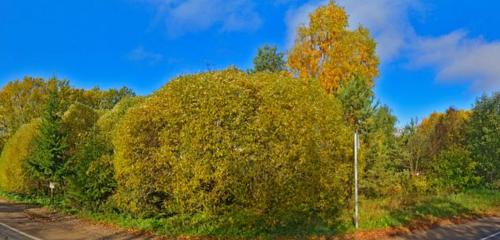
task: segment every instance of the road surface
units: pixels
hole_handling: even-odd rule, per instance
[[[94,224],[73,217],[60,214],[52,213],[48,209],[21,204],[11,203],[4,200],[0,199],[0,240],[86,240],[109,239],[113,240],[118,239],[136,240],[137,239],[154,239],[142,234],[134,234],[122,229],[114,227]]]
[[[146,235],[138,234],[133,234],[121,229],[94,224],[68,216],[52,213],[46,209],[22,204],[11,203],[0,199],[0,240],[70,240],[125,239],[129,240],[144,239],[155,239]],[[444,240],[500,240],[500,217],[486,217],[462,224],[437,227],[424,231],[415,232],[407,235],[389,238],[395,240],[425,240],[429,239]],[[385,239],[383,237],[377,237],[377,240]]]
[[[24,233],[19,231],[16,229],[12,228],[9,226],[4,224],[0,224],[0,239],[3,240],[37,240],[39,239],[35,237]]]
[[[421,231],[408,235],[402,236],[395,239],[408,240],[425,240],[429,239],[436,240],[500,240],[500,217],[487,217],[468,222],[464,224],[452,225],[433,228],[425,231]]]

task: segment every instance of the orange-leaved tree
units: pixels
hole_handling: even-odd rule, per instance
[[[349,30],[348,16],[343,8],[338,6],[333,1],[328,4],[320,7],[310,14],[309,19],[309,24],[298,27],[294,48],[289,52],[288,61],[288,65],[293,72],[300,77],[309,78],[311,77],[319,80],[323,88],[329,93],[335,93],[342,84],[356,76],[367,81],[369,86],[373,86],[373,79],[378,76],[378,67],[379,61],[376,55],[375,50],[376,44],[370,36],[369,31],[365,28],[360,26],[354,30]]]

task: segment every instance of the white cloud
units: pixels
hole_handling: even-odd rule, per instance
[[[247,30],[251,31],[259,28],[262,22],[261,18],[255,9],[253,1],[249,0],[233,0],[229,1],[223,0],[151,0],[149,1],[157,10],[158,18],[163,21],[167,29],[168,34],[173,37],[182,35],[187,33],[194,32],[203,31],[215,26],[221,31],[242,31]]]
[[[500,69],[497,65],[500,60],[500,41],[486,41],[480,38],[471,38],[463,31],[457,31],[439,36],[429,37],[420,36],[415,31],[409,20],[409,14],[411,10],[422,11],[420,0],[371,0],[367,1],[355,0],[338,0],[337,3],[345,8],[349,16],[350,27],[354,28],[361,24],[369,29],[377,43],[377,52],[383,63],[389,63],[395,60],[406,60],[413,67],[433,67],[437,72],[437,80],[450,82],[459,81],[471,82],[476,90],[485,90],[498,89],[500,85]],[[296,28],[301,24],[307,24],[309,13],[321,5],[327,4],[329,0],[312,0],[302,5],[289,10],[286,19],[288,30],[288,47],[292,46]]]
[[[487,42],[481,38],[468,38],[467,32],[460,30],[448,34],[437,37],[422,37],[418,39],[411,57],[413,61],[412,65],[417,66],[429,66],[437,69],[437,79],[443,81],[468,81],[472,82],[475,89],[480,90],[500,89],[500,68],[498,64],[500,61],[500,41]]]
[[[288,10],[285,21],[287,26],[287,48],[293,47],[294,40],[296,35],[296,31],[299,26],[309,23],[309,14],[321,5],[325,4],[328,1],[325,0],[321,1],[312,1],[296,8],[292,8]]]
[[[409,23],[408,16],[409,9],[416,6],[417,2],[413,0],[376,0],[364,1],[342,0],[337,2],[345,8],[349,15],[350,27],[355,28],[361,25],[369,28],[377,43],[377,52],[382,61],[389,61],[398,57],[399,53],[405,48],[407,42],[410,42],[415,36],[414,30]]]
[[[132,61],[144,61],[153,64],[157,63],[163,60],[163,55],[158,53],[147,51],[141,46],[139,46],[131,51],[128,55],[128,59]]]

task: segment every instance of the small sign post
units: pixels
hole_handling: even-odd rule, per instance
[[[55,187],[55,183],[53,182],[49,182],[49,186],[51,195],[51,201],[53,204],[53,192]]]

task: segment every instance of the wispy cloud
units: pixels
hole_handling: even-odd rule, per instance
[[[261,18],[255,8],[253,0],[233,0],[229,1],[223,0],[150,0],[149,3],[157,10],[157,18],[164,23],[169,35],[173,37],[180,36],[192,32],[197,32],[207,30],[214,27],[223,32],[238,31],[252,31],[259,28],[262,22]]]
[[[128,59],[132,61],[137,61],[146,62],[152,64],[158,63],[159,62],[163,60],[163,56],[162,54],[149,51],[146,51],[143,46],[139,46],[128,53]]]
[[[413,61],[413,66],[429,66],[434,68],[438,71],[437,79],[443,81],[471,81],[475,89],[482,90],[500,89],[500,68],[497,66],[500,61],[500,41],[488,42],[481,38],[469,38],[464,30],[459,30],[448,34],[437,37],[422,37],[418,39],[411,57]]]
[[[297,32],[297,28],[303,25],[308,24],[309,20],[309,14],[315,10],[318,7],[327,3],[329,1],[323,0],[321,1],[311,1],[300,6],[294,8],[290,8],[287,13],[285,21],[287,26],[287,48],[292,48]]]
[[[438,36],[422,36],[416,33],[409,20],[409,11],[424,11],[419,0],[372,0],[368,1],[352,0],[338,0],[337,3],[345,8],[350,18],[351,28],[355,28],[360,24],[368,28],[377,42],[377,52],[383,63],[389,63],[395,60],[404,60],[414,67],[433,67],[437,73],[436,80],[449,82],[464,81],[471,82],[475,89],[480,91],[485,90],[498,89],[500,85],[500,69],[494,65],[500,61],[500,41],[486,41],[480,38],[469,37],[464,31],[460,30]],[[289,10],[286,19],[288,30],[289,47],[292,46],[295,35],[295,30],[299,25],[308,23],[308,14],[321,5],[327,4],[329,0],[312,0],[302,5]]]

